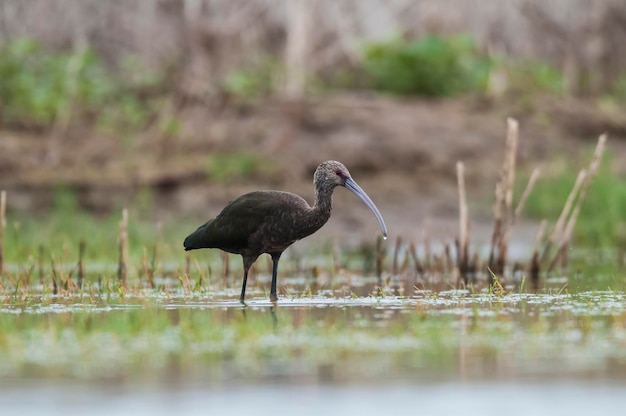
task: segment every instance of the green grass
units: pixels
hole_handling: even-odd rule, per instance
[[[623,240],[626,236],[620,236],[619,231],[625,222],[624,212],[626,212],[626,181],[618,176],[611,172],[611,160],[609,156],[603,162],[596,177],[591,184],[581,208],[575,229],[575,238],[574,245],[578,247],[615,247],[619,244],[623,244]],[[526,204],[526,212],[532,217],[538,219],[550,218],[554,220],[558,217],[569,194],[574,184],[578,172],[570,165],[565,162],[560,172],[550,177],[544,177],[538,181]]]

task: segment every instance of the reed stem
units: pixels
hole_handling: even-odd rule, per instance
[[[533,248],[532,255],[529,267],[529,272],[531,283],[533,290],[537,291],[539,288],[540,277],[540,273],[539,248],[544,236],[547,226],[547,220],[542,220],[536,234]]]
[[[582,183],[578,197],[565,226],[558,248],[557,253],[548,266],[548,271],[552,271],[561,256],[562,260],[562,266],[567,267],[567,247],[569,244],[573,230],[581,208],[582,203],[586,197],[587,191],[593,179],[596,175],[600,165],[601,159],[605,149],[607,137],[604,133],[599,138],[592,160]]]
[[[393,256],[392,269],[392,275],[395,275],[394,276],[399,274],[399,270],[398,263],[400,249],[402,245],[402,240],[401,236],[398,236],[395,243]]]
[[[459,195],[459,227],[458,262],[459,276],[466,285],[467,283],[468,255],[468,231],[469,227],[468,222],[468,212],[466,195],[464,171],[464,164],[461,162],[457,162],[457,175]]]
[[[2,190],[0,193],[0,275],[3,275],[4,271],[4,238],[6,226],[6,191]]]
[[[127,267],[128,251],[127,247],[128,233],[128,209],[124,208],[122,211],[122,218],[119,224],[118,255],[119,253],[118,275],[118,279],[121,283],[125,284],[127,279]]]
[[[77,268],[77,277],[78,281],[77,283],[79,288],[82,288],[85,274],[84,269],[84,257],[86,246],[86,245],[85,241],[81,239],[79,243],[79,252]]]
[[[376,271],[378,286],[382,287],[383,282],[382,277],[382,273],[384,257],[383,239],[379,234],[376,241]]]
[[[570,213],[572,205],[577,196],[584,181],[587,175],[587,170],[581,170],[578,175],[575,183],[564,205],[560,215],[549,236],[540,260],[544,261],[547,257],[553,244],[557,242],[558,238],[562,235],[563,226]]]
[[[420,262],[414,242],[411,242],[409,248],[409,253],[411,256],[414,262],[416,275],[421,276],[424,272],[424,268],[421,262]]]

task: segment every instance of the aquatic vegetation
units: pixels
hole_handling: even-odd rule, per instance
[[[322,379],[341,381],[374,378],[382,375],[418,379],[433,377],[454,377],[461,373],[480,378],[496,376],[516,377],[589,373],[604,375],[617,370],[608,363],[626,360],[626,296],[621,292],[582,292],[574,295],[561,293],[550,294],[512,293],[501,296],[458,290],[438,292],[416,291],[409,296],[358,297],[315,294],[311,297],[285,299],[275,306],[261,297],[254,297],[245,308],[237,302],[218,299],[211,293],[186,293],[179,289],[166,290],[144,290],[122,295],[114,293],[98,295],[93,292],[64,296],[37,294],[14,299],[9,294],[0,297],[0,372],[2,376],[72,377],[82,379],[157,379],[177,374],[186,378],[219,382],[236,379],[251,380],[272,377]]]

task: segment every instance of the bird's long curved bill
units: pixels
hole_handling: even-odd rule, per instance
[[[345,187],[356,195],[368,206],[375,216],[381,226],[383,237],[387,238],[387,229],[384,221],[382,216],[380,212],[374,203],[365,192],[352,178],[349,177],[345,179],[344,184]]]

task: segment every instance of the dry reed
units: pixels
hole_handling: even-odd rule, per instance
[[[425,218],[423,227],[424,249],[424,266],[427,271],[431,270],[432,262],[431,254],[430,227],[430,221]]]
[[[382,287],[383,282],[382,278],[384,258],[383,237],[378,235],[376,242],[376,271],[377,281],[378,285]]]
[[[57,295],[59,286],[58,277],[56,266],[54,260],[54,259],[51,255],[50,259],[52,275],[53,293],[53,295]]]
[[[451,253],[450,245],[447,242],[444,247],[443,269],[443,273],[448,276],[451,272],[453,263]]]
[[[6,191],[2,190],[0,193],[0,275],[4,274],[4,238],[6,226]]]
[[[540,174],[539,168],[535,168],[532,172],[526,187],[523,192],[521,196],[517,206],[514,212],[513,221],[513,225],[521,215],[525,205],[526,201],[532,190]]]
[[[39,284],[43,286],[44,276],[44,249],[43,245],[40,244],[38,247],[38,272]]]
[[[567,198],[562,210],[548,238],[548,240],[543,250],[541,260],[544,261],[547,257],[553,244],[555,244],[562,234],[563,227],[568,216],[571,210],[572,205],[577,196],[582,185],[587,175],[587,170],[581,170],[578,175],[575,183]]]
[[[121,283],[125,284],[127,279],[128,269],[127,267],[128,259],[128,210],[129,209],[125,208],[122,211],[122,218],[119,224],[118,252],[119,257],[118,268],[118,279]]]
[[[203,271],[200,267],[196,259],[194,259],[194,264],[199,274],[199,278],[198,287],[201,287],[205,285],[209,284],[208,278],[205,275]],[[186,256],[186,263],[188,264],[190,261],[190,256]],[[210,267],[208,270],[208,276],[210,276]]]
[[[420,261],[418,256],[416,247],[413,241],[411,241],[408,251],[414,263],[416,276],[422,276],[424,272],[424,268],[421,262]]]
[[[191,260],[190,255],[186,255],[185,258],[185,264],[184,273],[189,276],[191,275]],[[152,284],[154,284],[153,282],[152,280]]]
[[[85,274],[84,267],[84,257],[86,246],[85,241],[81,239],[79,243],[79,251],[77,269],[77,277],[78,281],[77,284],[79,288],[82,288]]]
[[[535,291],[539,289],[540,275],[541,268],[539,258],[539,247],[543,239],[547,225],[547,220],[542,220],[536,234],[535,240],[532,253],[531,260],[529,266],[529,273],[532,287]]]
[[[469,238],[468,233],[469,229],[468,220],[468,212],[466,194],[464,172],[464,164],[461,162],[457,162],[457,175],[459,195],[459,227],[458,254],[458,264],[459,276],[465,284],[468,282],[468,278],[467,274],[468,268],[468,252]]]
[[[497,274],[503,274],[506,266],[507,254],[510,234],[509,231],[512,225],[513,217],[513,192],[515,176],[516,160],[518,141],[518,123],[515,119],[507,118],[507,147],[503,169],[503,175],[502,179],[504,196],[504,219],[500,231],[498,253],[498,259],[496,265]]]
[[[395,275],[394,276],[399,274],[399,270],[398,263],[399,254],[402,244],[402,237],[398,236],[395,243],[393,256],[392,265],[392,275]]]
[[[512,207],[515,176],[516,158],[518,143],[518,121],[512,118],[507,118],[507,132],[505,148],[505,153],[499,181],[496,183],[495,194],[495,201],[493,209],[494,217],[494,226],[488,263],[488,267],[493,272],[489,274],[491,285],[493,275],[503,275],[507,259],[508,241],[510,234],[510,230],[514,216]]]
[[[563,266],[567,267],[567,248],[571,239],[574,227],[580,211],[581,205],[585,198],[589,187],[599,168],[602,156],[604,152],[607,138],[606,134],[602,134],[599,138],[593,157],[588,168],[587,173],[584,177],[576,202],[570,214],[564,229],[555,255],[548,266],[548,271],[552,271],[560,258],[563,260]]]

